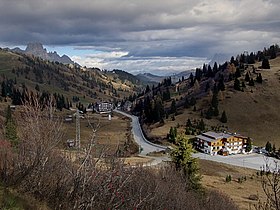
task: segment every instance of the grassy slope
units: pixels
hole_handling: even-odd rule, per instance
[[[263,83],[259,84],[255,82],[255,86],[251,87],[247,85],[244,92],[233,90],[233,82],[227,84],[226,90],[220,98],[219,106],[220,114],[225,110],[229,121],[223,125],[228,126],[230,132],[236,132],[253,138],[256,145],[263,145],[268,141],[275,143],[278,149],[280,146],[280,131],[279,127],[280,119],[280,110],[279,106],[280,102],[280,94],[279,90],[280,86],[280,56],[275,59],[270,61],[271,69],[269,70],[258,70],[257,73],[262,73]],[[211,100],[211,95],[198,100],[196,107],[198,111],[194,112],[192,108],[189,109],[179,110],[180,113],[173,122],[170,118],[166,120],[164,126],[158,126],[158,124],[151,126],[150,135],[153,137],[158,137],[165,138],[171,126],[179,126],[178,130],[184,132],[187,119],[201,119],[200,113],[201,109],[206,110]],[[210,120],[203,119],[208,126],[208,127],[222,125],[218,117]],[[258,62],[255,66],[261,66]],[[256,79],[256,74],[252,76]]]
[[[224,100],[221,104],[221,110],[226,110],[229,120],[228,125],[231,129],[246,135],[250,136],[254,139],[256,144],[260,144],[264,145],[266,141],[269,141],[276,144],[277,148],[280,147],[280,131],[279,127],[280,119],[280,110],[279,106],[280,102],[280,94],[279,90],[280,86],[280,56],[276,59],[270,61],[271,66],[271,70],[261,70],[262,76],[264,80],[263,84],[256,84],[256,87],[252,88],[253,92],[252,94],[249,87],[247,87],[244,93],[240,92],[231,94],[231,98]]]
[[[225,164],[218,163],[206,160],[199,160],[201,170],[202,178],[202,184],[207,188],[211,189],[215,189],[221,192],[226,194],[238,205],[241,210],[253,209],[254,209],[253,205],[257,203],[257,201],[250,200],[248,196],[257,195],[260,200],[264,202],[266,197],[263,191],[261,183],[261,177],[257,175],[257,171],[240,167],[232,166]],[[231,175],[233,181],[229,182],[225,182],[226,175]],[[245,177],[246,175],[246,182],[244,179],[241,184],[238,182],[238,178]]]
[[[104,84],[110,84],[116,89],[118,94],[120,98],[127,97],[135,91],[135,87],[141,84],[134,85],[131,81],[126,80],[122,81],[117,74],[113,74],[110,72],[102,72],[95,69],[92,69],[87,72],[77,71],[73,69],[70,69],[63,65],[58,65],[45,61],[41,61],[41,64],[49,66],[54,69],[59,69],[60,73],[66,76],[62,79],[67,83],[70,90],[66,92],[61,86],[61,75],[57,74],[57,71],[54,70],[50,72],[53,76],[51,80],[46,76],[50,70],[44,69],[44,80],[42,84],[38,83],[32,70],[27,74],[29,75],[19,73],[17,77],[15,73],[11,73],[14,68],[17,72],[18,67],[19,68],[23,69],[30,64],[25,63],[25,58],[21,55],[14,53],[0,50],[0,74],[5,76],[11,79],[16,79],[19,86],[23,83],[30,89],[34,90],[37,83],[41,90],[45,90],[51,92],[56,92],[62,94],[70,99],[74,95],[79,97],[82,101],[87,102],[93,102],[101,100],[109,100],[113,98],[111,88],[105,88],[101,92],[99,87],[94,87],[92,88],[87,86],[87,82],[81,77],[83,76],[87,78],[91,77],[94,81],[100,82]],[[95,100],[88,95],[88,91],[97,93],[97,97]],[[39,69],[41,68],[36,60],[37,64],[35,66]],[[52,84],[48,84],[49,79]],[[73,77],[75,79],[73,82]]]

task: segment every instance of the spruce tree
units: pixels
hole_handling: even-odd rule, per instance
[[[254,86],[254,81],[252,77],[249,82],[249,86]]]
[[[235,77],[234,85],[234,89],[240,91],[241,90],[240,87],[240,81],[236,78]]]
[[[256,80],[258,83],[262,83],[262,76],[260,72],[257,76]]]
[[[198,164],[196,159],[192,157],[192,146],[188,141],[187,137],[184,135],[179,135],[177,139],[178,145],[178,147],[172,150],[171,154],[171,158],[174,163],[175,163],[176,169],[182,171],[185,177],[188,181],[186,187],[189,188],[193,189],[198,190],[201,188],[201,176],[199,172],[199,169]]]
[[[272,146],[270,142],[268,140],[265,146],[265,150],[268,152],[271,152],[272,150]]]
[[[223,123],[227,123],[227,118],[225,110],[224,112],[223,110],[222,115],[220,121]]]
[[[264,60],[263,58],[262,64],[262,68],[265,69],[270,69],[270,66],[269,61],[266,57]]]
[[[18,143],[18,138],[17,134],[16,125],[13,119],[10,106],[8,106],[6,111],[5,128],[5,136],[11,143],[13,147],[16,147]]]
[[[248,82],[250,81],[250,77],[248,71],[245,76],[245,81]]]
[[[252,140],[249,138],[248,137],[246,144],[245,152],[246,150],[246,152],[250,152],[252,149]]]
[[[170,113],[173,114],[177,114],[176,111],[177,113],[176,103],[174,99],[173,99],[171,104]]]

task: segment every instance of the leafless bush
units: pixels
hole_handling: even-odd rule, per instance
[[[261,170],[262,182],[262,188],[266,196],[266,201],[259,201],[259,202],[255,207],[256,209],[261,210],[280,210],[280,169],[277,161],[274,162],[274,166],[272,166],[268,164],[268,160],[266,160],[266,164],[262,171]]]
[[[23,108],[22,118],[19,124],[20,130],[20,140],[17,148],[13,148],[8,146],[4,149],[0,150],[0,168],[1,182],[7,187],[15,187],[18,191],[31,194],[37,199],[46,201],[52,209],[167,209],[236,209],[234,208],[228,208],[229,203],[233,207],[228,199],[218,193],[212,192],[206,198],[201,194],[194,191],[190,191],[186,190],[186,178],[171,165],[167,165],[159,169],[138,167],[134,168],[125,166],[121,160],[116,158],[112,158],[106,161],[102,155],[98,158],[94,158],[94,141],[96,129],[94,127],[92,138],[84,153],[80,153],[78,160],[74,162],[59,150],[57,146],[62,137],[62,132],[61,121],[52,114],[52,105],[43,109],[37,101],[33,100],[32,105],[26,104]],[[219,200],[218,204],[215,200]]]

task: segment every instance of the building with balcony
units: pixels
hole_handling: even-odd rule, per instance
[[[212,131],[208,131],[208,132],[203,133],[200,135],[196,136],[196,140],[195,140],[194,144],[196,148],[197,149],[207,154],[214,155],[220,154],[223,155],[236,154],[241,153],[245,153],[246,144],[248,139],[249,138],[235,133],[234,134],[230,133],[226,133],[222,132],[218,133]]]

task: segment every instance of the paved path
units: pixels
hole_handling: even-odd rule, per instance
[[[267,165],[270,169],[274,169],[277,163],[278,167],[280,164],[280,160],[270,157],[268,157],[262,154],[253,153],[251,154],[241,154],[225,156],[221,156],[219,155],[213,156],[202,153],[196,153],[192,155],[197,158],[219,162],[232,165],[237,166],[258,170],[263,169],[263,167],[267,167]]]
[[[219,155],[213,156],[203,153],[196,153],[192,155],[194,157],[227,164],[242,167],[258,170],[268,166],[273,169],[276,163],[280,166],[280,160],[260,154],[255,153],[249,154],[241,154],[226,156],[221,156]],[[139,123],[138,117],[128,114],[118,110],[113,110],[116,112],[126,116],[132,119],[132,131],[134,138],[136,142],[142,149],[139,156],[147,156],[148,153],[156,151],[161,151],[166,149],[166,147],[149,142],[144,136],[141,127]],[[164,161],[170,161],[170,158],[166,156],[160,157],[152,157],[154,160],[146,165],[156,165]]]
[[[137,144],[141,147],[140,152],[141,150],[140,155],[144,155],[144,156],[151,152],[156,152],[165,150],[168,147],[164,146],[155,144],[150,142],[144,137],[139,121],[137,116],[131,115],[126,113],[119,110],[113,110],[116,112],[128,117],[132,119],[131,125],[132,127],[132,132],[135,140]]]

